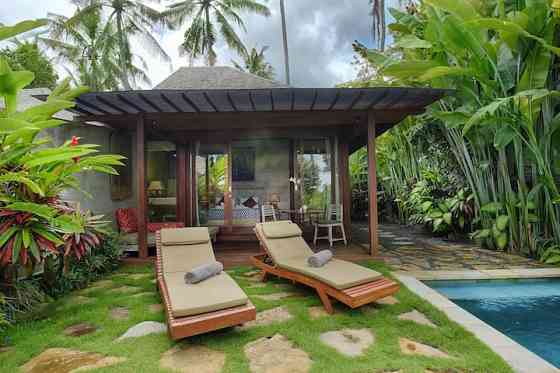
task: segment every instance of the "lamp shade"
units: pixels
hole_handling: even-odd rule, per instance
[[[148,187],[148,191],[162,191],[164,188],[162,183],[163,182],[155,180],[157,181],[151,181]]]
[[[280,194],[278,193],[270,193],[269,198],[269,202],[272,203],[279,203],[280,201]]]

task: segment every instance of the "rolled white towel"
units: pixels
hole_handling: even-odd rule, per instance
[[[329,250],[322,250],[310,256],[307,261],[308,261],[308,265],[311,267],[321,267],[323,266],[332,259],[333,255],[333,253]]]
[[[185,275],[185,282],[188,284],[194,284],[202,281],[211,277],[219,274],[223,271],[223,267],[222,263],[216,261],[211,263],[210,263],[196,267],[189,271]]]

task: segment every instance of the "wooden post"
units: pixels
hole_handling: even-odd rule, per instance
[[[190,151],[190,173],[189,177],[190,183],[190,193],[191,197],[190,202],[190,218],[191,216],[190,226],[197,226],[198,219],[197,214],[198,214],[197,185],[198,182],[197,177],[196,163],[197,149],[195,142],[192,141]]]
[[[146,182],[146,167],[145,144],[145,121],[143,116],[139,114],[136,125],[136,150],[137,172],[137,207],[138,229],[138,240],[139,258],[148,258],[147,235],[147,205]]]
[[[187,146],[184,144],[177,144],[177,165],[176,176],[177,174],[176,199],[177,203],[176,208],[176,215],[177,221],[182,222],[186,225],[187,223],[186,219],[187,215],[187,197],[186,193],[187,177]]]
[[[292,138],[289,142],[289,180],[290,180],[289,184],[290,202],[289,200],[290,206],[290,210],[294,210],[296,205],[295,200],[295,183],[294,185],[295,179],[295,143]]]
[[[339,178],[340,197],[343,208],[343,221],[344,227],[348,241],[351,241],[351,214],[352,202],[351,193],[352,193],[350,180],[349,167],[349,145],[347,141],[341,138],[340,137],[338,146]]]
[[[233,217],[232,190],[232,149],[231,142],[228,142],[226,146],[226,152],[225,173],[224,208],[224,217],[226,229],[230,232],[232,232]]]
[[[368,213],[369,223],[369,231],[370,253],[373,257],[379,254],[378,225],[377,196],[377,186],[376,163],[376,125],[374,116],[372,112],[368,112],[368,136],[367,140],[368,176],[368,185],[369,207]]]

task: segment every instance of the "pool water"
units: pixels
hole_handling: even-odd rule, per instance
[[[560,369],[560,279],[532,279],[526,280],[435,281],[424,281],[427,285],[448,297],[453,302],[503,333]]]

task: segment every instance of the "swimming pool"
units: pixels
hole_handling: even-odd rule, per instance
[[[549,362],[560,369],[560,343],[558,339],[560,332],[560,279],[524,279],[522,280],[483,280],[465,281],[461,280],[439,281],[424,281],[425,284],[443,294],[453,302]]]

